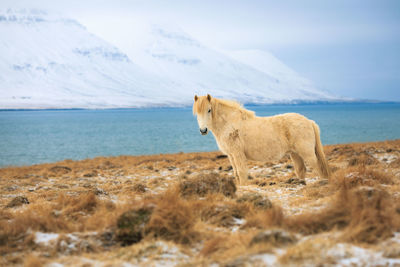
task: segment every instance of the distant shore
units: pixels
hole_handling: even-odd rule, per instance
[[[190,104],[177,105],[170,106],[168,105],[145,106],[119,107],[56,107],[42,107],[44,108],[36,107],[28,108],[24,107],[8,108],[0,108],[0,112],[5,111],[53,111],[84,110],[108,110],[143,109],[175,109],[190,108],[193,106]],[[263,103],[246,103],[243,105],[247,107],[268,106],[291,106],[312,105],[334,105],[357,104],[400,104],[400,101],[386,101],[376,100],[370,99],[372,100],[351,100],[321,101],[297,101],[285,102]]]

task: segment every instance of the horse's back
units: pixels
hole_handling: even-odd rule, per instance
[[[298,113],[283,113],[285,114],[280,114],[268,117],[260,117],[263,118],[270,118],[271,120],[289,122],[293,123],[297,122],[298,123],[311,121],[303,115],[302,115]]]
[[[296,113],[286,113],[268,117],[261,117],[265,124],[272,128],[274,139],[287,149],[290,150],[297,144],[302,143],[306,143],[312,145],[315,139],[314,131],[313,126],[313,121],[300,114]]]
[[[312,128],[309,123],[309,120],[300,114],[292,113],[287,113],[278,115],[266,117],[256,117],[253,119],[249,120],[242,124],[243,128],[240,129],[246,155],[249,159],[258,160],[279,160],[284,154],[288,152],[293,144],[293,142],[301,131],[309,133]]]

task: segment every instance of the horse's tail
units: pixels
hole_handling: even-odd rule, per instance
[[[320,176],[324,178],[329,178],[331,174],[326,158],[324,153],[322,144],[320,138],[320,131],[318,125],[314,122],[312,122],[313,127],[315,136],[315,152],[317,159]]]

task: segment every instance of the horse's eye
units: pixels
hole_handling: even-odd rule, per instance
[[[211,109],[210,110],[209,108],[208,113],[211,113]]]

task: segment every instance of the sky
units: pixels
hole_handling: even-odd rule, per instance
[[[342,97],[396,101],[400,101],[400,1],[394,0],[359,1],[343,0],[330,1],[312,0],[293,1],[247,0],[204,0],[200,1],[182,0],[144,0],[115,0],[111,1],[79,0],[58,1],[54,0],[1,0],[0,8],[40,8],[61,13],[76,19],[90,31],[120,48],[129,55],[129,48],[137,42],[133,37],[133,32],[140,30],[144,21],[177,25],[183,30],[206,45],[219,50],[257,49],[269,51],[294,70],[315,83],[316,87]]]

